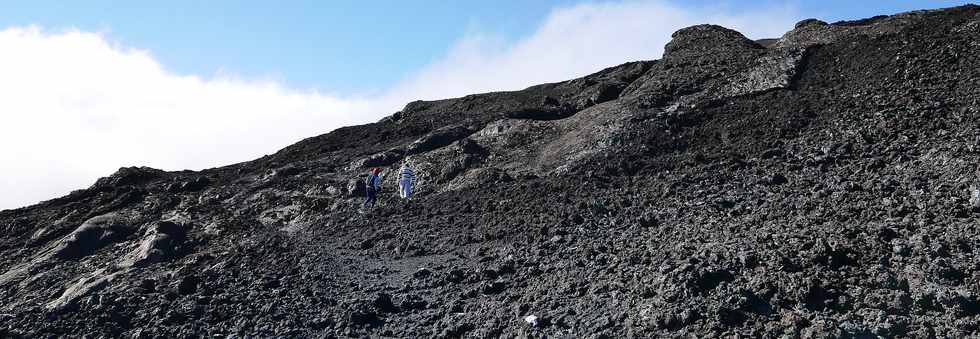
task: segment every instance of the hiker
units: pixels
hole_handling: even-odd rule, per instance
[[[399,181],[400,195],[403,199],[407,199],[411,198],[412,194],[414,175],[413,171],[409,165],[408,160],[403,165],[400,171],[399,177]]]
[[[379,175],[382,171],[381,168],[373,168],[365,183],[366,197],[363,207],[366,208],[369,206],[373,206],[376,201],[380,185],[380,179]]]

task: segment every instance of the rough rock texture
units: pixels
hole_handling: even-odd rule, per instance
[[[125,168],[89,188],[34,206],[0,213],[0,337],[184,337],[188,336],[295,337],[970,337],[980,336],[980,190],[980,6],[966,6],[830,24],[808,19],[776,41],[755,42],[723,27],[703,25],[677,31],[661,60],[627,63],[578,79],[509,92],[479,94],[453,99],[414,103],[374,124],[344,128],[305,140],[259,160],[198,172],[167,172],[144,168]],[[359,214],[365,168],[385,167],[379,206]],[[396,199],[394,173],[407,156],[417,169],[418,194],[411,202]]]
[[[107,245],[120,240],[132,232],[126,219],[113,213],[94,217],[86,221],[67,236],[59,240],[53,250],[53,255],[59,259],[68,260],[75,260],[91,254],[103,247]]]
[[[445,146],[468,136],[474,132],[462,126],[449,126],[451,127],[442,128],[432,132],[410,144],[407,148],[405,153],[409,155],[418,154],[432,151]]]
[[[153,224],[148,228],[140,241],[139,245],[122,264],[124,266],[144,266],[158,262],[166,261],[173,258],[180,251],[180,247],[186,237],[187,230],[185,226],[171,221],[161,221]]]

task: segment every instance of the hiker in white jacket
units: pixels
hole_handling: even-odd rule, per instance
[[[412,194],[413,185],[414,179],[414,173],[410,166],[407,160],[403,165],[400,171],[399,178],[400,195],[403,199],[407,199],[411,198]]]

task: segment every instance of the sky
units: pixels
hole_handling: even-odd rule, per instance
[[[447,1],[117,1],[97,0],[85,1],[0,1],[0,210],[25,206],[84,188],[123,166],[147,166],[169,170],[204,169],[254,159],[305,138],[348,125],[373,122],[402,108],[410,100],[453,97],[480,92],[520,89],[535,84],[569,79],[628,61],[658,59],[674,30],[695,24],[714,23],[733,28],[754,39],[779,37],[799,20],[814,17],[830,22],[919,9],[955,6],[964,1],[748,1],[592,0],[451,2]]]

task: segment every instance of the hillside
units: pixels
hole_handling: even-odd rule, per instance
[[[811,18],[777,39],[757,42],[721,26],[703,25],[677,30],[660,60],[629,62],[577,79],[508,92],[478,94],[452,99],[414,102],[377,123],[341,128],[253,161],[198,172],[124,168],[86,189],[32,206],[0,213],[0,337],[194,337],[198,336],[289,337],[734,337],[967,337],[980,335],[980,50],[980,6],[973,5],[828,24]],[[379,207],[359,214],[364,173],[369,166],[386,168]],[[396,198],[394,172],[408,158],[418,175],[417,198],[407,202]]]

